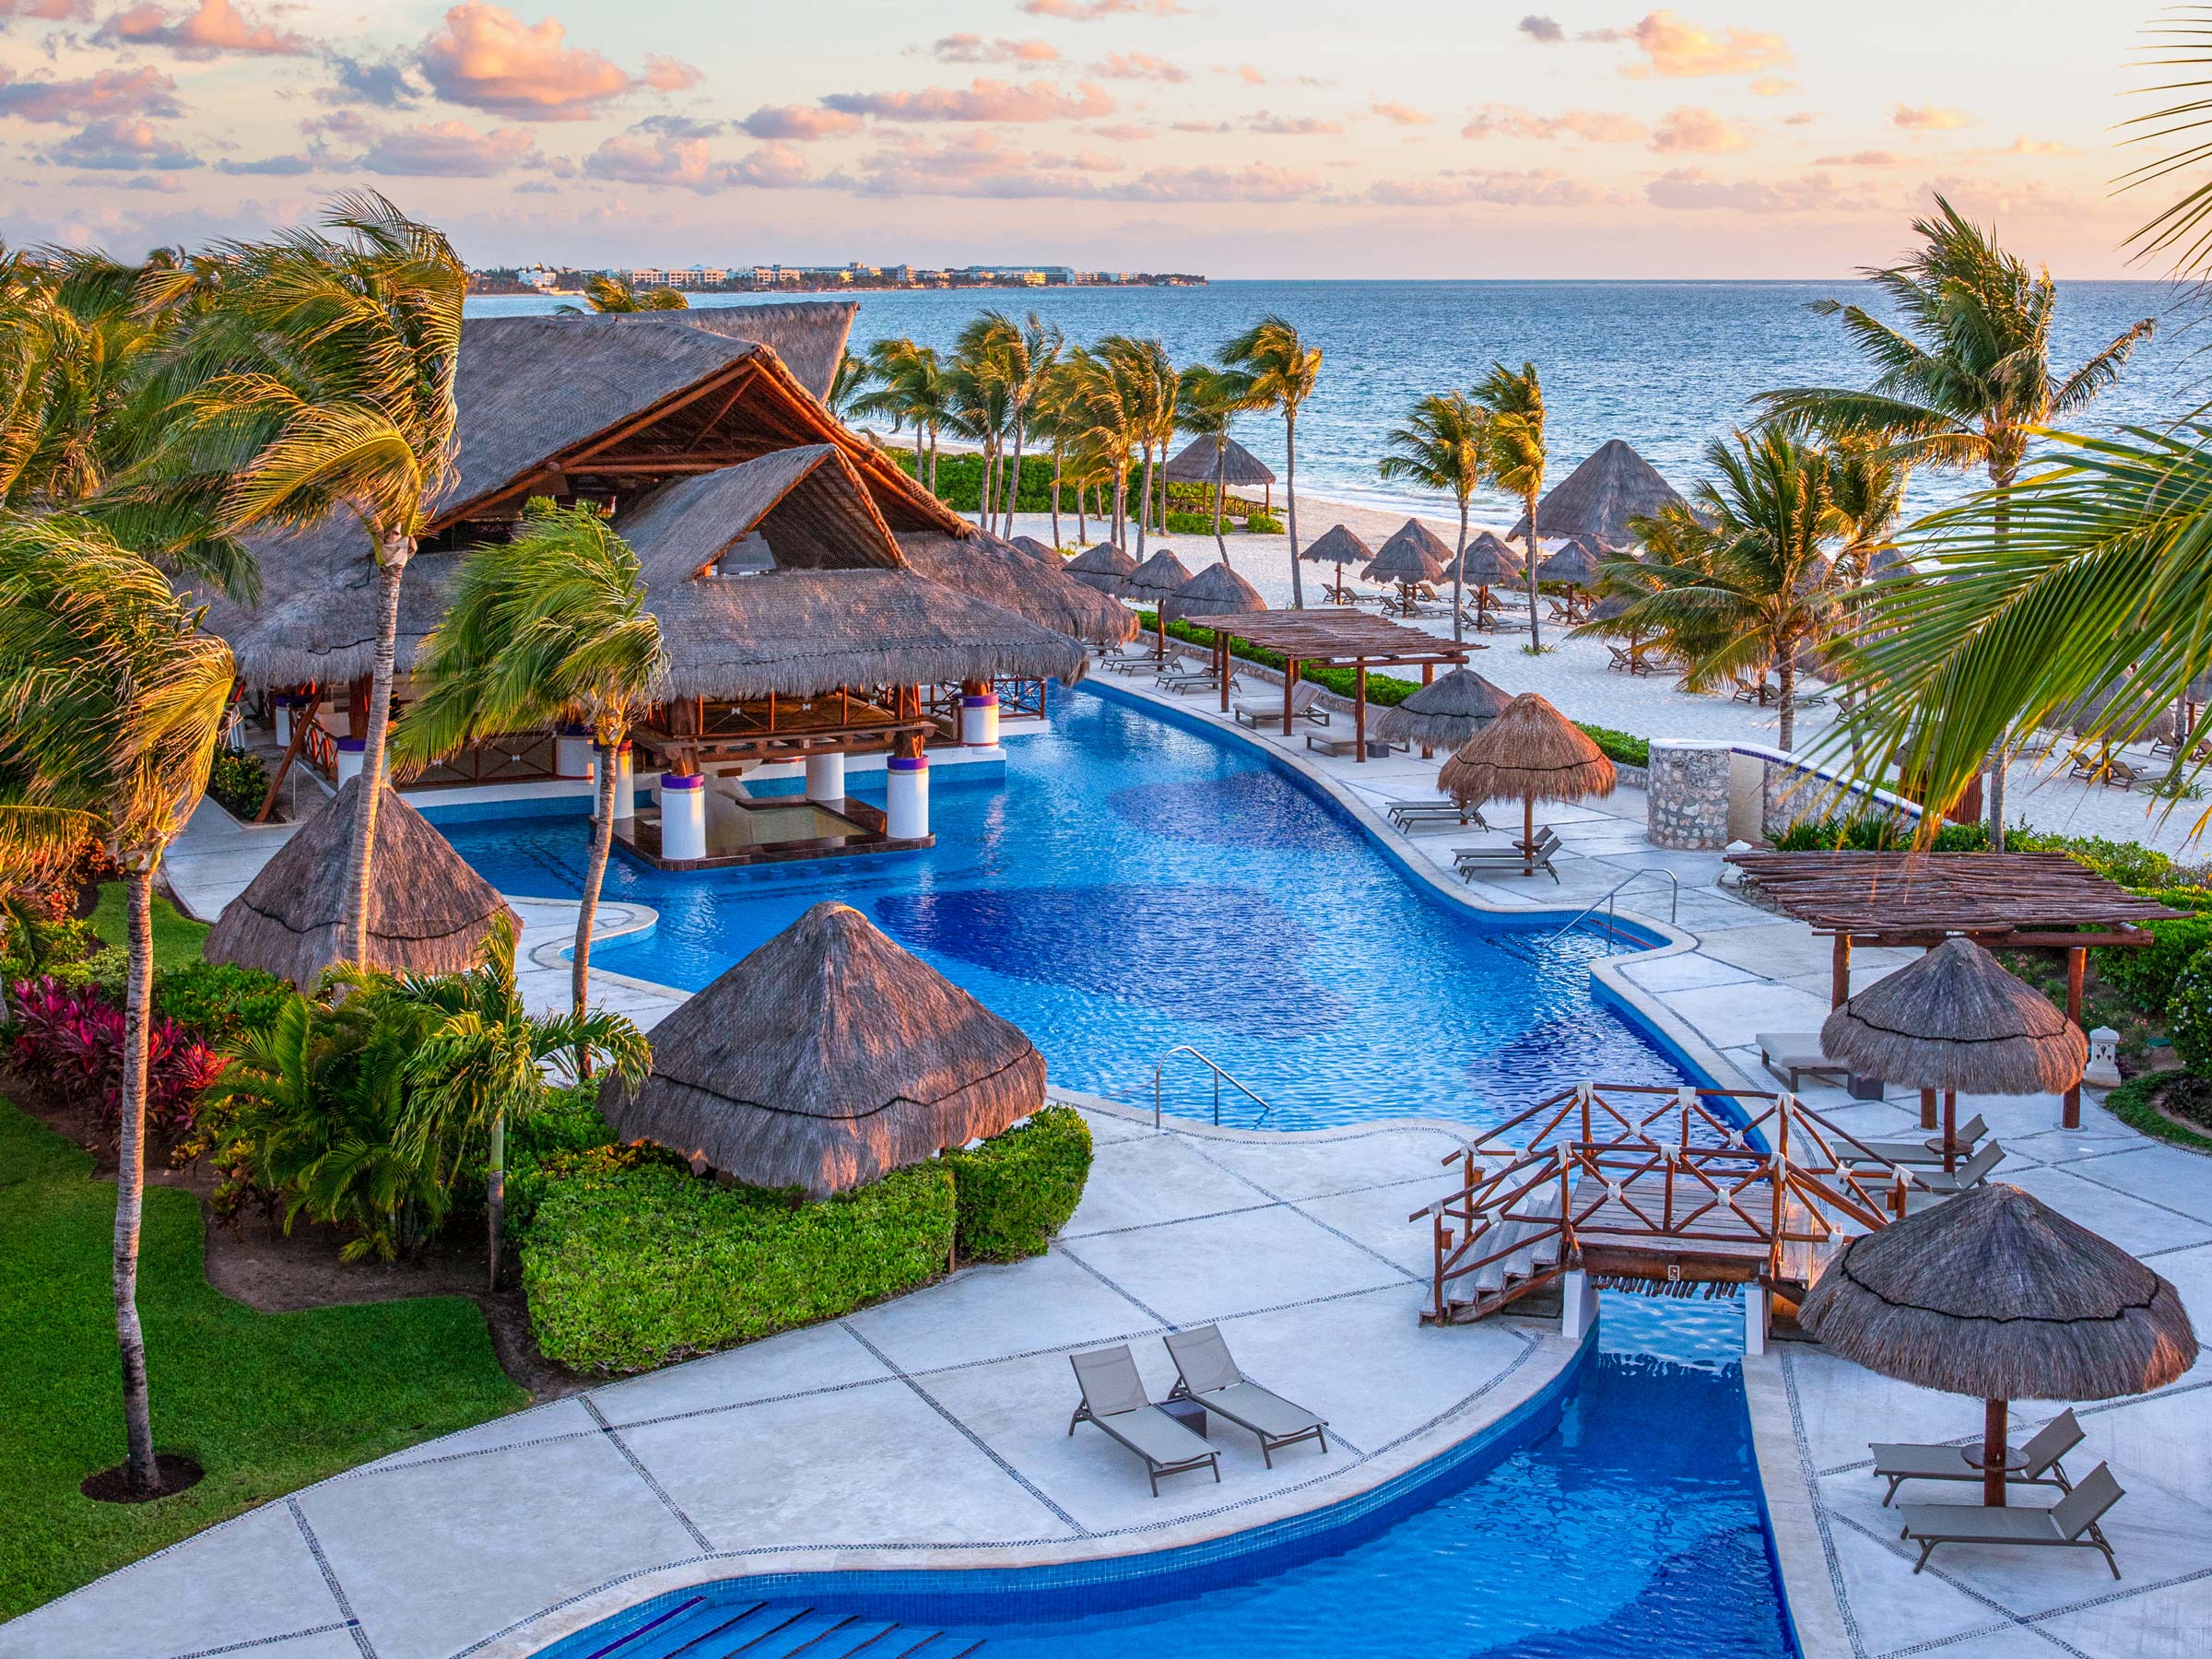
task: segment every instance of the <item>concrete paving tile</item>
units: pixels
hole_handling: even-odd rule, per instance
[[[1310,1141],[1288,1139],[1280,1143],[1210,1142],[1204,1147],[1206,1157],[1259,1182],[1280,1198],[1299,1200],[1353,1188],[1417,1180],[1455,1185],[1455,1177],[1441,1160],[1460,1145],[1460,1137],[1448,1132],[1421,1129]]]
[[[2096,1159],[2071,1171],[2100,1183],[2113,1186],[2130,1194],[2205,1221],[2212,1221],[2212,1166],[2198,1155],[2165,1147],[2140,1146],[2132,1150]]]
[[[392,1454],[365,1466],[369,1469],[397,1467],[432,1458],[492,1452],[570,1434],[596,1432],[597,1426],[579,1400],[571,1397],[557,1400],[484,1423]]]
[[[1102,1231],[1156,1224],[1265,1203],[1265,1196],[1249,1182],[1205,1157],[1188,1137],[1168,1135],[1094,1146],[1094,1160],[1080,1204],[1065,1230],[1071,1239]]]
[[[500,1456],[471,1461],[466,1480],[453,1478],[451,1465],[414,1465],[329,1483],[301,1494],[300,1501],[380,1659],[443,1659],[488,1632],[622,1573],[697,1555],[700,1546],[605,1435],[591,1440],[518,1448]]]
[[[342,1616],[290,1512],[280,1502],[258,1509],[0,1627],[0,1654],[6,1659],[116,1659],[120,1655],[166,1655],[222,1647],[336,1622]]]
[[[1144,1310],[1072,1260],[1071,1248],[1086,1261],[1112,1241],[1097,1240],[1015,1264],[973,1265],[937,1285],[852,1314],[843,1322],[877,1347],[902,1370],[918,1372],[982,1361],[1037,1349],[1088,1345],[1146,1328],[1156,1323]],[[1148,1232],[1116,1236],[1143,1239]]]
[[[2126,1251],[2136,1252],[2183,1242],[2201,1242],[2212,1238],[2212,1224],[2182,1218],[2175,1214],[2060,1169],[2035,1168],[2000,1174]]]
[[[1696,951],[1681,955],[1624,965],[1623,971],[1633,983],[1642,989],[1655,993],[1751,982],[1756,977],[1739,966]]]
[[[1789,1351],[1790,1369],[1803,1418],[1808,1450],[1816,1470],[1836,1469],[1870,1462],[1869,1442],[1876,1441],[1942,1444],[1981,1431],[1982,1415],[1978,1406],[1959,1396],[1899,1382],[1814,1347]],[[1856,1472],[1830,1478],[1872,1491],[1877,1504],[1886,1484]]]
[[[1392,1281],[1394,1269],[1288,1208],[1277,1208],[1085,1240],[1066,1248],[1106,1278],[1174,1324],[1199,1323],[1280,1304],[1373,1288]]]
[[[791,1332],[592,1390],[591,1398],[609,1421],[619,1427],[652,1419],[885,1378],[892,1373],[838,1322]]]
[[[1785,987],[1763,984],[1728,984],[1665,993],[1659,999],[1717,1046],[1733,1047],[1750,1043],[1762,1031],[1817,1031],[1830,1009],[1825,998]]]
[[[1990,1628],[1996,1614],[1981,1601],[1948,1583],[1934,1571],[1914,1574],[1911,1566],[1918,1552],[1897,1541],[1897,1524],[1889,1522],[1872,1539],[1842,1523],[1831,1520],[1830,1533],[1848,1601],[1857,1623],[1865,1653],[1877,1654]]]
[[[2036,1623],[2034,1630],[2099,1659],[2135,1659],[2142,1655],[2200,1654],[2212,1651],[2212,1593],[2202,1577],[2192,1577],[2185,1582],[2150,1586],[2070,1612],[2061,1612]],[[2132,1583],[2138,1578],[2131,1556],[2123,1553],[2123,1570]],[[2127,1591],[2128,1585],[2112,1586],[2108,1578],[2105,1591]],[[2116,1535],[2113,1538],[2115,1550],[2124,1549]]]
[[[1432,1230],[1428,1221],[1407,1222],[1408,1213],[1456,1188],[1456,1180],[1380,1188],[1302,1201],[1298,1206],[1307,1214],[1348,1235],[1424,1280],[1433,1267]]]

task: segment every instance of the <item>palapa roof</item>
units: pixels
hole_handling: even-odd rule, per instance
[[[1583,537],[1569,538],[1562,546],[1538,563],[1535,572],[1538,582],[1556,582],[1587,588],[1595,582],[1604,555]]]
[[[1133,614],[1115,601],[1071,577],[1056,559],[1048,565],[995,536],[978,534],[964,539],[926,532],[901,534],[896,540],[906,560],[921,576],[1012,612],[1037,625],[1075,640],[1117,645],[1135,638],[1138,628]]]
[[[1170,623],[1201,614],[1247,614],[1266,610],[1265,601],[1245,579],[1234,572],[1226,560],[1219,560],[1200,571],[1173,594],[1160,600],[1161,613]]]
[[[1625,441],[1610,439],[1539,500],[1537,518],[1540,535],[1590,535],[1615,546],[1628,546],[1638,540],[1629,525],[1630,518],[1653,516],[1663,505],[1684,502],[1679,493]],[[1509,533],[1512,538],[1524,541],[1529,527],[1525,512]]]
[[[399,973],[429,974],[458,971],[476,965],[497,917],[515,918],[505,902],[421,814],[387,786],[379,812],[368,910],[368,965]],[[306,989],[327,967],[347,958],[339,937],[349,851],[364,790],[357,777],[308,816],[241,893],[229,903],[203,944],[206,959],[262,968]]]
[[[1051,568],[1058,569],[1063,567],[1064,561],[1055,548],[1049,547],[1037,538],[1027,535],[1018,535],[1010,538],[1009,545]]]
[[[1492,532],[1485,530],[1477,533],[1468,543],[1465,552],[1455,559],[1463,584],[1486,586],[1522,579],[1526,571],[1523,559]],[[1453,565],[1447,565],[1441,576],[1449,580],[1453,574]]]
[[[1726,861],[1740,866],[1785,913],[1827,935],[1844,931],[1862,940],[1964,934],[1994,938],[2039,928],[2112,927],[2186,914],[2128,890],[2061,853],[1947,854],[1889,853],[1769,851],[1729,854]]]
[[[1307,546],[1299,555],[1301,559],[1322,563],[1341,564],[1366,563],[1375,556],[1361,539],[1346,525],[1339,522]]]
[[[903,562],[898,545],[849,461],[834,446],[814,445],[776,452],[754,461],[671,482],[618,515],[614,525],[638,556],[648,591],[704,573],[739,541],[758,530],[767,538],[776,566],[788,569],[896,568]]]
[[[1410,518],[1378,548],[1372,562],[1361,573],[1363,580],[1408,583],[1434,582],[1453,556],[1453,549],[1417,518]]]
[[[1371,727],[1376,737],[1390,741],[1418,743],[1427,747],[1458,748],[1509,707],[1512,697],[1469,667],[1455,668],[1408,696],[1395,707],[1385,710]]]
[[[2194,1365],[2199,1345],[2177,1288],[2145,1264],[2017,1187],[1994,1181],[1852,1241],[1814,1284],[1798,1313],[1799,1324],[1830,1350],[1877,1371],[1921,1386],[1986,1399],[2089,1400],[2145,1393],[2174,1382]]]
[[[1065,571],[1069,577],[1101,594],[1112,595],[1121,592],[1123,579],[1137,568],[1137,560],[1112,542],[1100,542],[1079,553],[1066,562]]]
[[[1155,602],[1177,592],[1190,580],[1192,574],[1171,549],[1163,547],[1149,556],[1124,578],[1119,591],[1123,596],[1145,602]]]
[[[1964,937],[1953,937],[1851,997],[1828,1016],[1822,1030],[1823,1050],[1858,1073],[1910,1087],[1992,1094],[2061,1093],[2079,1083],[2088,1056],[2086,1037],[2050,1000],[2005,970],[1988,951]]]
[[[1269,610],[1246,614],[1194,615],[1184,618],[1194,627],[1217,628],[1297,662],[1464,663],[1467,653],[1482,646],[1455,642],[1421,629],[1346,607],[1330,606],[1325,608]]]
[[[857,300],[813,300],[809,301],[689,307],[680,317],[688,326],[769,347],[814,397],[826,403],[859,307]],[[620,327],[625,321],[655,313],[612,313],[608,319]]]
[[[861,1185],[947,1148],[1001,1133],[1044,1104],[1045,1061],[1021,1031],[881,933],[855,909],[823,901],[667,1015],[654,1031],[652,1076],[635,1090],[610,1084],[601,1108],[618,1135],[652,1140],[759,1187],[801,1187],[815,1197]]]
[[[1277,476],[1245,447],[1231,437],[1218,459],[1214,438],[1201,435],[1166,463],[1165,475],[1171,481],[1212,483],[1217,477],[1217,464],[1224,468],[1223,481],[1230,486],[1271,485]]]
[[[1439,786],[1465,806],[1493,799],[1571,801],[1612,793],[1618,780],[1614,765],[1592,740],[1538,693],[1518,695],[1445,763],[1439,774]]]

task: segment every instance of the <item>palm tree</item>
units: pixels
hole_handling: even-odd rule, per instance
[[[338,197],[316,229],[300,229],[268,241],[228,246],[213,278],[181,273],[167,293],[199,281],[216,283],[213,305],[185,331],[174,374],[190,388],[181,394],[182,433],[152,465],[194,477],[227,475],[220,518],[224,530],[306,524],[345,511],[364,526],[377,571],[377,626],[361,781],[364,796],[347,864],[343,938],[350,960],[365,959],[368,879],[385,772],[402,579],[432,506],[452,477],[455,445],[454,382],[466,271],[443,234],[407,218],[385,197],[367,192]]]
[[[134,1495],[151,1495],[160,1486],[151,1431],[145,1345],[135,1300],[143,1199],[148,1030],[152,986],[151,892],[159,860],[199,801],[229,700],[234,667],[228,646],[197,629],[197,615],[180,604],[158,569],[119,547],[100,526],[79,516],[0,519],[0,839],[35,845],[89,826],[102,837],[124,871],[128,922],[123,1076],[112,1285],[124,1394],[127,1487]]]
[[[1002,313],[986,310],[964,326],[957,337],[948,379],[956,417],[951,422],[956,431],[982,445],[982,471],[977,523],[985,532],[994,529],[1001,455],[1013,414],[1017,384],[1024,378],[1019,359],[1025,343],[1019,328]]]
[[[1173,440],[1180,381],[1164,346],[1157,339],[1112,335],[1100,337],[1096,351],[1108,367],[1117,388],[1119,405],[1128,419],[1128,433],[1142,459],[1143,472],[1138,495],[1136,558],[1144,559],[1156,463],[1164,460],[1166,448]]]
[[[1526,361],[1518,373],[1495,361],[1489,373],[1473,389],[1472,401],[1488,414],[1488,469],[1496,484],[1521,496],[1527,523],[1525,571],[1530,622],[1530,652],[1541,654],[1537,569],[1541,557],[1537,513],[1547,458],[1543,395],[1536,365]]]
[[[1647,559],[1609,560],[1604,570],[1608,584],[1636,595],[1621,614],[1606,621],[1583,624],[1576,633],[1660,637],[1686,665],[1684,686],[1696,691],[1773,667],[1779,677],[1779,747],[1793,750],[1796,665],[1801,649],[1822,641],[1834,621],[1838,580],[1824,543],[1851,532],[1851,523],[1836,504],[1828,455],[1776,430],[1764,429],[1708,444],[1704,458],[1714,476],[1695,491],[1695,513],[1672,506],[1659,520],[1635,522],[1646,543]]]
[[[1175,418],[1178,429],[1197,438],[1212,439],[1216,461],[1212,532],[1223,564],[1229,566],[1230,557],[1222,529],[1226,461],[1233,416],[1250,407],[1253,392],[1251,379],[1239,371],[1195,364],[1183,369],[1180,377]]]
[[[1020,330],[1020,347],[1011,356],[1012,377],[1010,422],[1013,435],[1012,465],[1006,488],[1004,523],[1006,534],[1012,535],[1018,511],[1025,433],[1031,423],[1031,408],[1048,384],[1065,347],[1065,335],[1058,326],[1045,324],[1031,311]]]
[[[1387,436],[1388,453],[1378,463],[1378,475],[1386,479],[1405,480],[1451,494],[1456,502],[1459,521],[1456,554],[1464,556],[1467,542],[1470,498],[1480,483],[1488,459],[1489,416],[1465,394],[1456,392],[1418,399],[1404,424]],[[1454,641],[1465,638],[1461,614],[1462,571],[1455,559],[1453,580]]]
[[[1130,461],[1138,445],[1138,427],[1124,383],[1115,366],[1097,351],[1077,347],[1065,365],[1068,378],[1067,410],[1077,446],[1086,455],[1088,475],[1101,481],[1110,477],[1112,486],[1110,538],[1117,547],[1126,546],[1125,505]]]
[[[573,722],[590,727],[598,752],[596,817],[571,957],[572,1011],[580,1021],[587,1012],[591,942],[612,840],[618,751],[635,721],[660,698],[669,664],[657,618],[644,606],[645,593],[635,554],[590,504],[565,509],[541,498],[529,502],[514,540],[475,549],[463,562],[447,613],[425,641],[415,672],[422,693],[397,725],[394,758],[405,765],[441,759],[492,733]],[[578,1075],[589,1076],[589,1054],[576,1055]]]
[[[873,374],[872,367],[866,359],[848,350],[841,352],[825,405],[830,413],[842,420],[852,418],[857,412],[855,406]]]
[[[1876,372],[1865,390],[1792,388],[1767,393],[1759,398],[1771,418],[1794,429],[1878,439],[1894,457],[1911,464],[1983,470],[2000,505],[2025,460],[2030,437],[2055,419],[2079,412],[2115,379],[2136,345],[2155,332],[2151,318],[2136,322],[2063,378],[2052,369],[2050,342],[2058,297],[2047,269],[2033,271],[1938,195],[1936,216],[1912,222],[1923,245],[1900,265],[1862,273],[1897,309],[1901,322],[1894,326],[1858,306],[1830,300],[1815,303],[1816,313],[1841,316],[1847,335]],[[2009,739],[2002,734],[1992,751],[1989,821],[1992,848],[2003,849],[2003,771]]]
[[[639,291],[622,279],[609,274],[589,278],[586,285],[586,299],[593,312],[604,313],[628,313],[689,309],[688,299],[679,291],[665,286]]]
[[[1222,347],[1217,357],[1223,366],[1242,371],[1251,377],[1253,408],[1282,411],[1286,432],[1286,491],[1293,607],[1304,609],[1297,516],[1295,430],[1299,408],[1315,387],[1323,360],[1322,348],[1306,347],[1294,325],[1277,313],[1268,313],[1260,323]]]
[[[935,350],[902,337],[877,340],[866,351],[872,385],[853,397],[846,413],[852,418],[888,417],[894,423],[912,422],[916,478],[934,492],[935,488],[936,435],[950,411],[945,371]],[[928,441],[928,469],[925,477],[923,465],[924,434]]]

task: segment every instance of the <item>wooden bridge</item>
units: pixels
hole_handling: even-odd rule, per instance
[[[1841,1243],[1903,1213],[1910,1177],[1790,1094],[1585,1083],[1540,1102],[1445,1159],[1461,1169],[1460,1189],[1408,1218],[1432,1224],[1433,1290],[1423,1323],[1452,1324],[1479,1320],[1571,1271],[1618,1282],[1755,1285],[1794,1304]]]

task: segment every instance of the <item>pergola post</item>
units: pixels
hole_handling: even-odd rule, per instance
[[[1840,931],[1832,936],[1830,1010],[1842,1006],[1851,994],[1851,935],[1846,931]]]
[[[1357,659],[1355,672],[1355,763],[1363,763],[1368,759],[1365,735],[1367,705],[1367,666],[1365,658]]]
[[[1287,740],[1293,733],[1293,691],[1300,676],[1300,665],[1296,659],[1286,659],[1283,682],[1283,735]]]
[[[2066,1014],[2070,1022],[2078,1030],[2082,1024],[2086,949],[2079,946],[2067,950],[2066,979]],[[2063,1097],[2062,1128],[2079,1129],[2081,1122],[2081,1086],[2078,1079]]]
[[[1231,657],[1230,636],[1224,629],[1215,629],[1214,635],[1217,650],[1217,677],[1219,688],[1220,712],[1229,712],[1230,709],[1230,671]]]
[[[1433,683],[1433,664],[1424,662],[1422,665],[1422,684],[1425,688]],[[1421,748],[1422,759],[1426,760],[1433,758],[1433,749],[1431,745],[1424,743]]]

